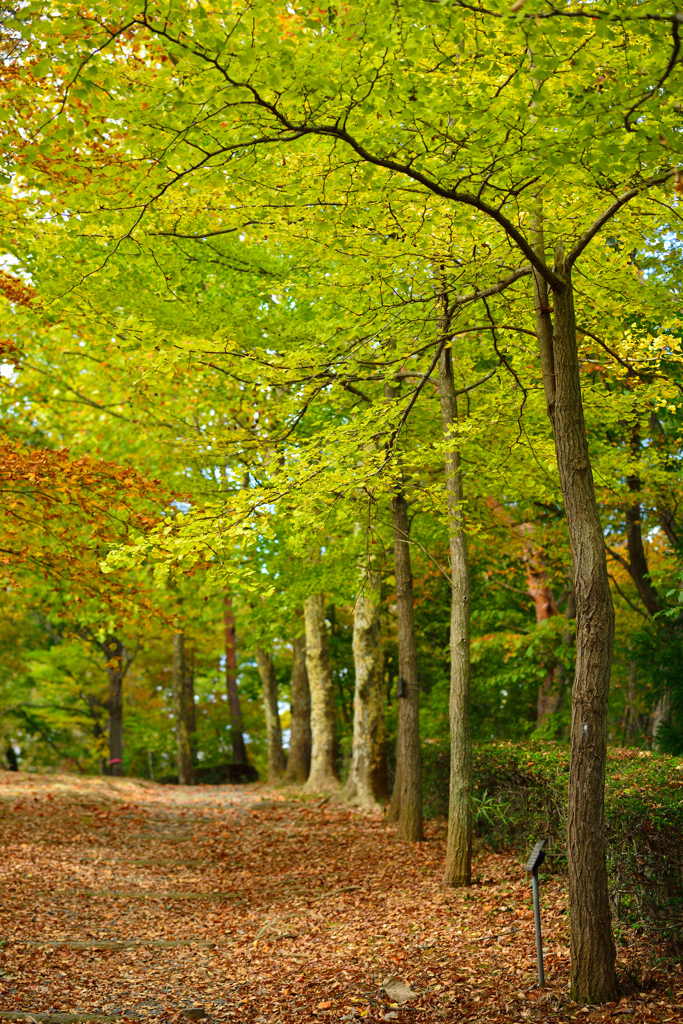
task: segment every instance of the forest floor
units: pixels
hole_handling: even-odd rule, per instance
[[[210,1024],[275,1024],[296,1021],[386,1020],[422,1024],[435,1022],[588,1021],[683,1021],[683,974],[641,937],[619,950],[620,968],[632,991],[619,1004],[585,1009],[569,1001],[566,895],[563,879],[545,877],[541,890],[547,986],[538,988],[530,884],[516,856],[482,852],[476,857],[474,886],[467,890],[445,890],[441,884],[445,836],[444,822],[429,823],[424,844],[403,843],[381,816],[319,801],[296,799],[263,786],[167,787],[144,781],[0,772],[0,1019],[64,1022],[135,1019],[175,1024],[207,1016]],[[397,1005],[401,992],[396,978],[415,995]]]

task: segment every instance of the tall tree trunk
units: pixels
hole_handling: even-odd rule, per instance
[[[325,621],[325,602],[323,593],[316,593],[307,598],[304,604],[306,643],[306,666],[310,688],[311,706],[311,727],[312,745],[310,774],[305,788],[311,792],[328,791],[338,788],[336,761],[336,719],[332,677],[330,667],[328,642]]]
[[[123,776],[123,715],[122,688],[125,675],[131,660],[122,641],[115,636],[108,636],[104,642],[99,645],[107,660],[106,666],[109,683],[109,697],[107,702],[108,716],[108,733],[109,751],[108,774],[112,776]]]
[[[304,784],[309,776],[311,757],[311,703],[309,683],[306,667],[306,637],[302,635],[293,640],[293,657],[290,692],[291,724],[289,753],[285,781],[296,784]]]
[[[94,695],[81,693],[81,699],[87,704],[92,721],[93,736],[99,749],[101,749],[101,742],[105,734],[105,730],[102,725],[101,718],[101,710],[106,707],[108,703],[99,701]],[[107,758],[100,756],[98,759],[99,775],[104,776],[108,774],[108,767]]]
[[[263,699],[266,723],[268,762],[268,781],[272,783],[280,780],[284,774],[286,767],[286,761],[282,745],[281,725],[279,715],[276,674],[272,654],[257,644],[255,651],[257,664],[262,685]]]
[[[173,633],[173,710],[175,722],[178,773],[180,785],[194,785],[194,770],[191,746],[191,731],[189,727],[186,682],[185,638],[183,632]]]
[[[450,771],[449,812],[444,883],[449,886],[465,886],[471,884],[472,830],[472,757],[469,698],[470,680],[470,620],[471,598],[467,538],[463,528],[463,491],[459,452],[454,435],[457,424],[458,414],[453,375],[452,349],[447,345],[442,351],[439,362],[439,387],[443,434],[447,442],[446,457],[446,492],[448,515],[450,560],[452,587],[451,598],[450,648]]]
[[[626,530],[628,554],[629,558],[626,567],[637,589],[639,596],[649,614],[652,618],[662,611],[663,604],[658,591],[652,582],[649,573],[649,568],[642,537],[642,507],[637,498],[641,488],[640,478],[636,475],[627,477],[628,487],[635,500],[626,509]],[[657,734],[660,727],[669,721],[671,714],[671,694],[665,690],[659,697],[651,713],[650,726],[652,750],[660,749]],[[634,454],[638,452],[641,446],[639,433],[635,428],[631,434],[631,443]],[[673,634],[676,628],[674,624],[660,619],[659,624],[665,633]]]
[[[373,807],[387,798],[387,776],[383,681],[383,656],[380,615],[381,601],[381,577],[379,572],[369,568],[363,591],[357,597],[354,612],[353,645],[355,676],[353,733],[351,764],[343,795],[349,803],[360,806]]]
[[[634,474],[627,477],[627,484],[633,499],[625,511],[627,544],[629,560],[626,567],[637,589],[639,595],[649,615],[653,617],[663,609],[660,595],[649,577],[649,569],[642,536],[642,508],[638,498],[641,487],[641,481],[638,475]],[[637,457],[641,448],[640,434],[637,428],[631,428],[631,451],[633,456]]]
[[[641,489],[641,481],[638,475],[627,476],[627,484],[634,500],[627,508],[625,513],[628,556],[628,562],[625,566],[649,615],[653,617],[662,611],[662,602],[658,591],[650,579],[648,563],[642,536],[642,508],[637,496]],[[657,733],[660,727],[669,720],[671,712],[671,698],[669,693],[665,691],[659,697],[651,713],[650,726],[652,749],[658,750]],[[634,428],[631,432],[631,447],[633,455],[637,455],[641,447],[639,431]],[[666,632],[672,631],[672,627],[665,622],[660,623]]]
[[[231,725],[231,738],[233,762],[238,763],[247,763],[247,757],[242,728],[242,717],[237,682],[237,665],[235,620],[231,597],[226,593],[223,602],[223,609],[225,642],[226,686],[229,704]]]
[[[636,501],[626,509],[626,519],[627,544],[629,555],[629,563],[628,570],[649,615],[654,616],[661,611],[662,606],[658,591],[651,582],[648,565],[642,538],[641,518],[642,512],[640,503]],[[630,489],[635,492],[640,489],[640,480],[636,477],[629,477],[628,482]]]
[[[352,725],[353,701],[348,699],[348,697],[339,675],[336,680],[336,704],[337,710],[342,712],[341,713],[344,722],[350,729]],[[328,645],[330,641],[334,644],[335,638],[338,634],[338,627],[336,611],[336,607],[334,603],[327,603],[325,610],[326,621],[329,625]]]
[[[413,581],[409,541],[408,505],[402,490],[393,497],[391,505],[394,543],[397,608],[399,666],[398,701],[398,725],[396,749],[396,774],[388,816],[390,821],[398,821],[398,837],[412,841],[420,841],[424,839],[423,827],[421,763],[419,724],[419,691],[414,619]]]
[[[604,812],[607,707],[614,632],[614,615],[607,570],[604,537],[594,491],[581,393],[571,272],[560,244],[555,252],[555,272],[564,285],[553,289],[554,320],[551,324],[546,284],[534,271],[538,337],[547,407],[554,431],[555,447],[572,553],[577,620],[577,658],[572,702],[573,706],[567,837],[571,942],[571,996],[581,1003],[602,1003],[616,999],[618,990],[607,881]],[[536,219],[534,244],[540,256],[544,254],[541,216]]]
[[[194,680],[194,649],[185,643],[184,648],[184,677],[183,681],[184,701],[186,713],[187,728],[189,733],[192,762],[193,766],[196,755],[196,718]]]

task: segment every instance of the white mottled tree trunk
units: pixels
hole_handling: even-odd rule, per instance
[[[387,799],[387,779],[383,679],[383,656],[380,619],[381,579],[379,572],[369,570],[363,591],[358,595],[354,611],[353,647],[355,671],[354,720],[351,766],[343,795],[352,805],[372,807]]]
[[[323,792],[336,789],[339,785],[336,768],[336,718],[327,634],[325,622],[325,602],[323,593],[310,595],[304,603],[306,642],[306,666],[309,682],[311,702],[311,732],[312,744],[310,773],[305,789],[309,792]]]

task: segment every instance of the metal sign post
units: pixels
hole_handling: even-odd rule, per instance
[[[545,859],[545,853],[543,849],[546,840],[540,840],[535,846],[526,865],[525,870],[532,873],[532,881],[537,957],[539,985],[545,985],[540,915],[540,903],[539,892],[538,869]]]

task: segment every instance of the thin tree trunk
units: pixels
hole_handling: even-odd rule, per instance
[[[658,591],[650,579],[648,563],[642,536],[642,507],[637,497],[641,489],[641,479],[636,475],[632,475],[627,478],[628,487],[635,500],[627,507],[625,517],[628,554],[628,563],[626,567],[637,589],[640,598],[650,616],[655,617],[662,609],[662,602]],[[651,745],[653,750],[659,750],[657,735],[660,726],[668,721],[671,711],[670,693],[664,692],[659,697],[652,711],[650,722]],[[631,447],[633,455],[637,455],[641,447],[640,435],[637,429],[631,429]],[[666,622],[663,626],[667,632]]]
[[[387,779],[383,681],[383,656],[380,615],[381,601],[381,577],[379,572],[369,568],[364,589],[357,597],[354,612],[353,649],[355,670],[354,719],[351,764],[343,795],[350,804],[372,808],[387,799]]]
[[[419,727],[419,687],[417,677],[417,652],[414,621],[413,579],[410,550],[408,507],[402,487],[391,501],[397,601],[397,632],[399,663],[396,688],[398,713],[394,783],[387,815],[388,821],[397,823],[400,837],[419,841],[423,839],[421,763]],[[395,399],[400,391],[400,385],[395,388],[385,382],[383,395],[388,402]]]
[[[194,683],[194,649],[185,644],[184,651],[184,661],[185,667],[183,683],[187,725],[189,735],[192,761],[193,765],[196,757],[196,717]]]
[[[235,620],[231,597],[226,593],[223,603],[223,607],[225,642],[226,686],[229,704],[231,724],[231,736],[233,763],[247,763],[247,757],[242,728],[242,717],[237,682],[237,665]]]
[[[470,672],[470,620],[471,598],[467,538],[463,528],[463,491],[459,451],[453,435],[457,425],[458,414],[453,375],[451,347],[445,346],[439,359],[439,387],[443,433],[447,442],[446,459],[446,493],[448,513],[450,562],[452,582],[450,638],[450,735],[451,739],[449,812],[444,883],[449,886],[465,886],[471,884],[472,830],[472,754],[469,706]]]
[[[306,638],[306,666],[310,688],[311,706],[311,732],[312,742],[310,774],[305,789],[311,792],[322,792],[337,789],[335,706],[325,619],[325,602],[323,594],[317,593],[307,598],[304,604],[304,611]]]
[[[397,608],[399,669],[398,692],[403,693],[398,699],[398,726],[396,750],[396,774],[388,816],[390,821],[397,821],[399,838],[418,842],[424,839],[423,827],[421,763],[419,724],[419,691],[414,619],[413,582],[409,541],[408,506],[402,489],[391,501],[394,543]]]
[[[109,751],[108,774],[112,776],[123,776],[123,717],[122,684],[130,661],[124,645],[117,637],[109,636],[103,643],[99,645],[107,661],[106,667],[109,683],[109,698],[107,702],[108,716],[108,733]]]
[[[105,732],[101,722],[101,710],[108,705],[100,701],[91,694],[80,693],[81,698],[87,705],[92,720],[93,736],[98,746],[101,750],[101,745],[100,741],[103,739]],[[107,759],[100,756],[98,759],[99,775],[104,776],[108,774],[108,768]]]
[[[546,401],[555,437],[555,447],[572,553],[577,620],[577,658],[574,684],[567,832],[571,942],[571,996],[579,1002],[596,1004],[616,1000],[618,992],[607,880],[604,811],[607,706],[614,631],[614,615],[607,570],[604,537],[593,486],[581,392],[571,274],[560,245],[555,252],[555,271],[565,287],[553,289],[554,321],[551,325],[546,289],[538,273],[534,273],[538,333]],[[536,218],[534,244],[540,256],[544,251],[541,215]]]
[[[194,785],[194,770],[191,746],[191,731],[189,727],[186,685],[185,637],[182,632],[173,633],[173,710],[175,722],[178,774],[180,785]]]
[[[291,724],[289,753],[285,781],[296,784],[305,783],[309,775],[311,756],[311,703],[309,683],[306,667],[306,639],[304,634],[293,641],[293,657],[290,692]]]
[[[336,687],[337,707],[340,711],[345,724],[351,728],[352,723],[353,701],[349,702],[339,673],[336,679]],[[336,607],[334,603],[328,603],[325,610],[326,620],[329,624],[329,636],[328,641],[333,643],[338,632],[336,611]]]
[[[272,654],[264,650],[261,646],[257,645],[255,651],[257,664],[262,685],[263,699],[266,723],[268,762],[268,781],[272,783],[280,780],[284,774],[286,767],[286,760],[282,745],[281,725],[279,715],[276,677]]]
[[[629,558],[628,570],[649,615],[654,616],[661,611],[662,606],[659,593],[652,583],[649,574],[649,570],[642,537],[642,528],[641,521],[642,511],[640,502],[636,501],[626,509],[626,523],[627,543]],[[634,496],[640,489],[640,481],[638,477],[632,476],[627,478],[628,485]]]

